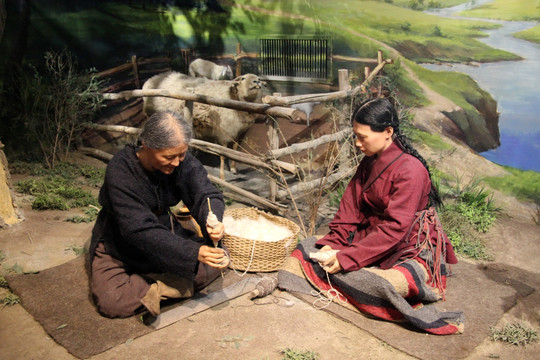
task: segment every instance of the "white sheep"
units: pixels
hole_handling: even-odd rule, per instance
[[[194,88],[208,80],[204,78],[196,78],[177,72],[168,72],[156,75],[150,78],[144,83],[142,88],[143,90],[158,89],[167,90],[172,93],[176,91],[193,91]],[[166,97],[143,97],[143,112],[149,116],[153,113],[159,111],[172,111],[182,114],[185,107],[185,101]]]
[[[262,86],[266,84],[255,74],[245,74],[233,80],[206,80],[197,82],[197,78],[173,72],[154,76],[144,84],[143,89],[150,89],[157,88],[167,90],[172,94],[176,90],[184,90],[191,87],[196,94],[206,95],[218,98],[229,99],[247,102],[261,102],[262,94]],[[250,127],[260,115],[247,112],[204,104],[195,102],[193,107],[192,122],[194,133],[196,138],[232,148],[236,150]],[[185,101],[176,99],[155,97],[144,97],[144,110],[147,115],[160,111],[174,111],[182,114],[185,108]],[[224,179],[224,157],[221,157],[220,178]],[[234,161],[230,161],[230,170],[236,174],[236,167]]]
[[[229,80],[233,78],[233,73],[231,67],[228,65],[224,66],[218,65],[210,61],[202,59],[197,59],[190,63],[189,70],[189,75],[193,77],[202,77],[213,80]]]

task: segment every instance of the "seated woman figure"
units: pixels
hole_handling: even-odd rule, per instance
[[[224,250],[211,245],[223,237],[224,225],[220,222],[211,227],[206,223],[210,208],[220,221],[225,208],[222,195],[209,181],[204,167],[188,150],[192,134],[191,126],[178,114],[166,112],[153,114],[144,125],[137,144],[127,146],[116,154],[107,166],[104,183],[100,190],[99,201],[102,207],[93,230],[90,251],[91,276],[90,285],[93,299],[100,314],[109,317],[127,317],[146,309],[155,316],[160,313],[160,303],[162,299],[188,297],[211,282],[221,273],[219,269],[226,267]],[[181,227],[173,218],[170,208],[181,201],[186,205],[202,231],[202,237]],[[154,274],[168,274],[174,285],[158,279]]]
[[[338,210],[329,226],[330,232],[318,240],[312,237],[303,241],[292,254],[292,258],[299,261],[303,273],[313,285],[324,291],[337,290],[339,297],[362,311],[387,320],[408,320],[418,327],[435,334],[449,334],[463,331],[462,313],[439,313],[429,306],[418,310],[422,302],[432,302],[443,298],[446,285],[447,264],[458,263],[453,248],[444,232],[438,219],[435,207],[441,204],[440,198],[431,181],[430,173],[426,162],[410,144],[400,130],[398,116],[391,101],[385,98],[375,98],[359,104],[353,112],[352,123],[356,146],[365,155],[345,191]],[[301,291],[298,284],[299,271],[285,271],[291,264],[290,258],[279,275],[279,286],[286,290]]]

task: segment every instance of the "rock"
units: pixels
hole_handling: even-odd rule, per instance
[[[8,167],[8,162],[3,150],[4,145],[0,141],[0,227],[3,227],[7,225],[14,225],[22,220],[22,216],[13,201],[13,195],[11,185],[11,178]]]

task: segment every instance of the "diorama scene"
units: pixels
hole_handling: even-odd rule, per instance
[[[540,121],[540,0],[344,0],[337,2],[317,0],[112,0],[102,1],[0,0],[0,359],[278,359],[293,360],[366,359],[538,359],[540,323]]]

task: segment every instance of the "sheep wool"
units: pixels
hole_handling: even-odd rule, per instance
[[[274,223],[261,216],[257,219],[244,218],[236,219],[231,216],[226,215],[223,219],[226,234],[252,240],[271,242],[279,241],[293,235],[292,231],[286,227]]]

